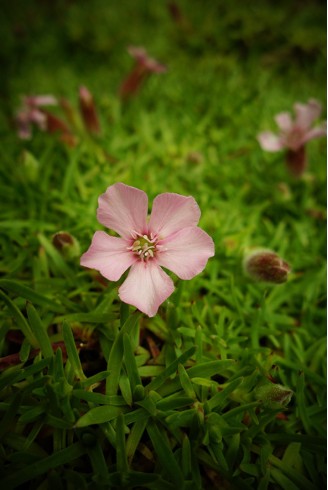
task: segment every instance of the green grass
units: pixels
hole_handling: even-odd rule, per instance
[[[90,2],[17,2],[17,8],[5,7],[1,26],[3,41],[1,51],[5,80],[1,91],[4,113],[0,121],[1,134],[0,311],[0,460],[4,488],[52,489],[148,488],[156,490],[221,488],[304,490],[322,488],[325,482],[326,366],[326,237],[324,232],[326,213],[326,140],[314,140],[307,145],[309,168],[299,181],[288,174],[282,153],[263,153],[255,139],[259,131],[275,128],[273,116],[313,97],[325,104],[325,9],[320,2],[253,2],[251,7],[241,2],[177,1],[186,19],[180,26],[169,15],[166,2]],[[117,284],[100,279],[97,273],[79,266],[79,254],[66,258],[53,246],[52,235],[63,230],[75,237],[83,253],[88,247],[94,232],[102,228],[96,220],[97,197],[117,181],[143,189],[151,201],[158,193],[171,192],[194,196],[202,211],[200,226],[214,239],[216,252],[203,273],[188,282],[175,279],[176,291],[150,319],[118,301]],[[66,147],[57,137],[35,130],[31,141],[19,141],[12,120],[22,94],[50,93],[67,98],[77,108],[78,86],[87,85],[95,97],[103,133],[95,139],[79,130],[77,147]],[[117,95],[119,85],[134,64],[125,50],[129,44],[145,46],[152,55],[168,66],[167,74],[151,76],[137,96],[123,105]],[[251,281],[242,271],[245,251],[257,247],[272,249],[291,265],[292,271],[286,284],[272,286]],[[294,391],[288,405],[259,397],[271,380]]]

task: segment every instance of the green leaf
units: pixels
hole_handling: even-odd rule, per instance
[[[21,348],[19,354],[20,361],[24,363],[28,360],[30,354],[31,346],[28,340],[25,338],[22,343]]]
[[[141,314],[134,314],[127,319],[124,325],[119,332],[116,337],[112,346],[109,356],[108,361],[107,368],[111,373],[107,380],[106,389],[106,395],[115,395],[117,391],[120,377],[121,370],[123,359],[124,350],[123,343],[123,337],[125,333],[129,334],[135,326],[139,320]]]
[[[141,378],[144,378],[157,377],[163,373],[165,368],[162,366],[145,365],[138,368],[138,373]]]
[[[133,425],[128,436],[126,444],[126,450],[127,458],[128,458],[130,462],[133,458],[136,450],[139,444],[148,422],[148,417],[136,421]]]
[[[38,234],[38,238],[41,244],[44,248],[46,252],[52,260],[53,267],[56,273],[58,273],[63,276],[69,278],[73,278],[74,276],[73,272],[67,264],[61,255],[47,238],[43,234]]]
[[[6,371],[1,375],[0,380],[0,391],[7,386],[14,384],[22,380],[26,379],[30,376],[32,376],[40,372],[47,367],[48,367],[51,362],[51,358],[46,358],[48,359],[44,359],[37,361],[32,365],[26,368],[22,368],[16,365],[17,371],[11,372]]]
[[[80,389],[74,389],[72,392],[72,396],[81,400],[84,400],[92,403],[104,405],[121,406],[126,406],[126,402],[122,396],[113,395],[113,396],[105,395],[101,393],[97,393]]]
[[[152,381],[145,387],[147,391],[153,390],[157,390],[165,381],[168,378],[177,371],[179,364],[183,364],[195,353],[196,349],[195,347],[191,347],[174,361],[160,374]]]
[[[46,407],[42,405],[38,405],[26,411],[20,416],[19,421],[24,424],[30,423],[40,418],[40,416],[44,414],[46,411]]]
[[[244,404],[232,409],[228,411],[223,414],[224,419],[227,419],[241,413],[248,411],[249,409],[257,407],[259,404],[259,402],[252,402],[250,403]]]
[[[192,472],[191,448],[191,445],[188,437],[185,433],[183,436],[182,443],[182,471],[185,479],[189,479]]]
[[[304,374],[302,371],[297,378],[297,385],[296,389],[297,395],[297,402],[298,400],[297,406],[301,420],[302,420],[306,433],[311,435],[313,432],[311,427],[312,425],[311,420],[308,413],[308,407],[306,406],[306,402],[304,394],[305,392],[305,383]]]
[[[194,408],[192,409],[186,410],[168,415],[166,418],[166,422],[170,425],[178,427],[190,427],[194,418],[196,411]]]
[[[62,466],[81,457],[86,451],[80,443],[76,443],[66,448],[59,451],[46,458],[40,460],[35,463],[30,464],[22,469],[17,470],[6,477],[2,478],[2,482],[3,488],[14,488],[36,478],[52,469]]]
[[[187,371],[189,378],[199,377],[206,378],[219,374],[223,375],[222,374],[226,372],[228,368],[232,367],[236,362],[230,359],[225,360],[211,361],[198,364],[186,370]]]
[[[55,301],[24,285],[16,281],[11,280],[7,279],[0,279],[0,286],[12,292],[34,304],[46,307],[55,312],[60,312],[64,310],[63,306],[59,305]]]
[[[180,396],[172,395],[174,396],[167,397],[159,401],[156,405],[157,409],[164,411],[176,410],[177,409],[192,405],[193,404],[195,400],[192,398],[184,396]]]
[[[20,407],[23,396],[23,393],[24,392],[20,391],[15,394],[6,411],[5,412],[3,417],[0,423],[0,437],[2,438],[5,433],[12,430],[12,423],[13,423],[16,416],[16,414]]]
[[[127,405],[131,406],[132,404],[132,392],[131,388],[130,381],[126,374],[122,373],[119,380],[119,386],[122,396],[124,399]]]
[[[94,434],[91,433],[91,437],[94,435],[94,440],[93,438],[94,443],[86,446],[86,451],[88,455],[91,462],[93,473],[93,478],[96,483],[100,483],[102,485],[108,481],[109,477],[108,466],[106,462],[104,454],[100,443]]]
[[[147,488],[159,490],[175,490],[173,486],[161,480],[159,474],[146,473],[134,471],[130,471],[128,472],[115,472],[111,473],[108,482],[111,488],[113,487],[118,489],[133,488],[138,488],[142,489]]]
[[[143,407],[150,415],[155,416],[157,415],[157,411],[156,404],[152,397],[148,396],[145,397],[145,398],[137,402],[136,401],[136,405]]]
[[[64,322],[90,323],[101,324],[109,322],[111,320],[115,319],[115,316],[107,313],[89,312],[81,312],[77,313],[72,313],[64,315],[59,316],[55,318],[55,321],[59,323]]]
[[[127,413],[125,413],[125,424],[127,425],[149,418],[149,414],[144,408],[140,408],[138,409],[137,409]]]
[[[188,397],[196,399],[197,397],[189,377],[187,372],[181,363],[180,365],[179,363],[178,369],[179,379],[182,387]]]
[[[63,337],[66,348],[69,361],[75,374],[77,378],[83,381],[86,377],[83,372],[82,366],[79,357],[71,327],[66,321],[62,325],[62,329]]]
[[[42,353],[44,358],[53,357],[53,351],[51,343],[45,327],[42,322],[35,308],[31,303],[27,303],[27,313],[32,332],[37,340]]]
[[[231,382],[206,402],[206,405],[209,411],[211,411],[218,407],[218,406],[222,406],[223,403],[226,399],[240,384],[243,380],[245,378],[241,377],[237,378]]]
[[[196,327],[195,338],[195,344],[197,348],[196,353],[196,364],[201,363],[203,356],[203,342],[202,338],[203,336],[202,332],[202,328],[199,324],[197,328]]]
[[[271,477],[276,481],[283,490],[299,490],[299,487],[295,485],[292,481],[279,470],[275,468],[271,468],[270,473]]]
[[[154,421],[150,421],[147,427],[147,431],[151,440],[153,446],[159,461],[174,484],[179,488],[183,488],[184,477],[171,449],[168,444],[165,438],[157,426]]]
[[[116,424],[116,464],[118,472],[128,472],[128,465],[126,452],[125,435],[125,431],[124,418],[123,414],[120,414],[117,419]]]
[[[34,348],[38,348],[39,344],[36,338],[24,316],[23,316],[21,312],[9,297],[0,289],[0,297],[6,304],[11,314],[15,320],[18,326],[26,338],[29,342]]]
[[[105,379],[110,375],[110,371],[103,371],[83,380],[80,380],[80,383],[81,387],[87,388],[93,385],[97,385],[98,384]]]
[[[123,336],[124,358],[124,363],[128,378],[130,382],[131,390],[133,393],[136,386],[142,384],[141,379],[139,375],[135,357],[130,339],[129,335],[125,332]]]
[[[122,412],[122,408],[111,406],[102,406],[96,407],[91,409],[78,420],[75,425],[76,428],[80,428],[85,427],[96,424],[101,424],[116,419]]]

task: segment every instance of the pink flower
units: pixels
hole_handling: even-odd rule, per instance
[[[29,96],[23,97],[23,101],[21,109],[18,112],[15,119],[17,124],[18,134],[19,138],[24,139],[30,139],[32,134],[32,129],[31,131],[32,124],[35,124],[40,130],[45,131],[47,128],[47,117],[41,109],[40,111],[40,107],[57,104],[56,98],[51,95],[41,95],[39,96]]]
[[[135,64],[131,72],[123,82],[119,90],[119,93],[122,98],[126,98],[130,96],[135,94],[140,88],[144,81],[150,74],[155,73],[162,73],[166,71],[166,66],[160,63],[154,59],[150,57],[147,52],[144,48],[131,46],[128,49],[129,54],[135,59]]]
[[[131,267],[129,274],[119,290],[120,299],[124,302],[132,305],[151,317],[157,314],[159,306],[175,291],[172,279],[162,270],[161,266],[170,270],[180,278],[188,280],[203,271],[209,258],[214,255],[214,244],[211,238],[197,226],[200,218],[200,210],[194,198],[172,193],[164,193],[157,196],[154,201],[151,215],[147,221],[148,198],[145,192],[118,182],[108,188],[99,198],[97,216],[99,222],[118,233],[120,237],[111,236],[102,231],[98,231],[94,234],[91,245],[81,258],[81,265],[98,270],[106,278],[111,281],[117,281],[127,269]]]
[[[258,135],[258,140],[262,148],[267,151],[273,152],[285,149],[296,151],[302,147],[307,142],[313,139],[326,135],[326,122],[316,127],[311,128],[313,122],[320,116],[322,108],[320,103],[314,99],[310,99],[307,104],[295,103],[294,108],[296,116],[294,122],[289,112],[283,112],[276,115],[275,120],[280,130],[280,134],[278,135],[268,131],[263,132]]]
[[[307,104],[295,103],[294,108],[296,117],[293,121],[289,112],[283,112],[276,115],[275,120],[280,130],[278,135],[268,131],[260,133],[257,138],[262,148],[267,151],[272,152],[279,151],[283,149],[287,150],[286,160],[288,168],[295,176],[299,176],[304,172],[307,162],[306,163],[305,144],[311,140],[326,135],[327,131],[325,122],[316,127],[312,127],[313,122],[319,118],[322,109],[320,103],[314,99],[310,99]]]

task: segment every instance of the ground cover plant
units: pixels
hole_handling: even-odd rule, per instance
[[[212,488],[308,490],[324,488],[326,477],[326,318],[325,221],[326,141],[324,137],[325,103],[325,7],[321,1],[269,2],[177,1],[170,2],[44,1],[17,1],[3,6],[1,59],[3,72],[1,129],[0,316],[0,436],[1,486],[12,489],[208,489]],[[94,234],[113,244],[132,205],[113,227],[97,215],[98,198],[107,190],[133,187],[147,194],[150,203],[166,192],[195,200],[201,214],[191,224],[207,243],[201,265],[191,271],[184,256],[172,266],[172,257],[160,262],[171,286],[152,309],[134,301],[139,289],[145,297],[144,281],[134,277],[134,296],[118,293],[132,273],[124,269],[120,278],[112,275],[115,264],[84,262]],[[281,145],[281,151],[268,152],[260,146],[262,132],[277,132],[289,111],[296,120],[309,104],[312,111],[295,146]],[[137,253],[148,266],[161,255],[157,236],[135,230],[129,251],[133,269]],[[193,235],[193,242],[185,242],[191,262],[202,246]],[[176,201],[172,216],[178,216]]]

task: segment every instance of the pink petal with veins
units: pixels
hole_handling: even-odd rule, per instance
[[[150,317],[156,316],[159,306],[174,292],[174,284],[170,277],[162,270],[155,259],[153,260],[136,262],[131,268],[127,278],[119,289],[119,296],[122,301],[134,306]]]
[[[109,187],[104,194],[99,197],[98,203],[97,218],[100,223],[116,232],[124,238],[131,238],[135,232],[142,234],[147,233],[147,225],[146,221],[148,208],[148,197],[144,192],[136,188],[121,183],[117,183]]]
[[[124,239],[110,236],[103,231],[97,231],[94,235],[88,251],[83,254],[80,260],[81,265],[89,268],[98,270],[106,279],[113,281],[117,281],[130,266],[138,260],[137,256],[127,249],[131,244]]]
[[[154,200],[151,214],[149,222],[149,232],[158,235],[160,238],[164,238],[186,227],[192,226],[196,226],[200,218],[201,213],[198,205],[193,197],[182,196],[174,193],[164,193],[157,196]]]
[[[207,263],[208,259],[214,255],[214,242],[208,234],[198,227],[186,227],[167,238],[158,242],[158,249],[159,251],[157,256],[159,265],[163,266],[176,274],[179,278],[188,280],[203,271]]]

